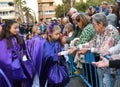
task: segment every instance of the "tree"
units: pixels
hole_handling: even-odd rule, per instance
[[[24,16],[23,11],[23,7],[25,7],[26,3],[26,1],[24,0],[15,0],[15,9],[17,14],[18,12],[20,19],[21,17],[22,22],[24,22]]]
[[[55,10],[56,12],[56,14],[55,14],[58,19],[59,17],[62,18],[65,16],[63,15],[66,15],[70,8],[70,3],[69,3],[66,1],[64,1],[68,3],[66,3],[62,5],[58,5]]]
[[[30,21],[34,20],[34,18],[32,14],[32,10],[28,7],[23,7],[23,12],[25,12],[26,20],[29,24],[30,22]],[[34,16],[35,16],[35,15],[34,14]]]
[[[85,10],[90,6],[88,4],[83,2],[78,2],[80,3],[75,3],[75,5],[74,5],[77,10],[81,12],[85,12]]]

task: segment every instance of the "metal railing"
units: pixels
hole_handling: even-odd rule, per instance
[[[100,68],[99,69],[95,67],[92,63],[94,61],[96,61],[94,53],[88,52],[84,55],[84,63],[82,65],[82,71],[79,75],[75,75],[74,72],[76,69],[76,64],[74,63],[74,59],[72,55],[68,55],[69,57],[70,71],[69,77],[73,77],[78,76],[83,80],[88,87],[107,87],[110,86],[108,87],[113,87],[113,82],[111,81],[113,81],[112,77],[111,70],[110,68],[107,68],[107,75],[109,76],[109,80],[107,86],[105,85],[104,82],[104,76],[105,72],[104,74],[104,69]]]

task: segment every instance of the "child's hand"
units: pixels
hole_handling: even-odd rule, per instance
[[[58,56],[61,56],[61,53],[59,51]]]

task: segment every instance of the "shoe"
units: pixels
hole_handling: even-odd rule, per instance
[[[77,69],[74,73],[75,75],[79,75],[80,73],[80,69]]]

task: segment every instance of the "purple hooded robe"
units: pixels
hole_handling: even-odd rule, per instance
[[[18,80],[14,79],[13,74],[12,67],[13,57],[17,57],[16,58],[20,57],[20,54],[18,54],[13,55],[13,51],[16,52],[17,50],[17,53],[19,53],[20,49],[20,46],[17,42],[17,41],[15,37],[12,37],[12,45],[13,43],[12,47],[8,48],[7,44],[6,39],[4,39],[0,40],[0,67],[3,71],[7,77],[10,82],[12,86],[13,87],[20,87],[22,80]],[[16,76],[18,74],[19,76],[19,72],[17,74],[16,72]]]
[[[42,61],[41,69],[40,74],[40,87],[44,87],[46,83],[47,79],[48,81],[47,87],[59,87],[59,85],[61,84],[54,84],[50,83],[49,85],[49,81],[48,78],[49,72],[52,66],[53,66],[58,63],[58,59],[60,59],[61,65],[65,67],[66,68],[64,68],[67,73],[67,69],[65,64],[65,60],[63,56],[62,56],[58,58],[58,52],[61,52],[62,48],[62,47],[59,41],[56,41],[50,42],[46,40],[43,46],[45,46],[42,48],[45,48],[41,51],[43,52]],[[63,83],[60,87],[65,87],[65,86],[67,83],[69,79],[65,82],[63,82]],[[57,76],[56,74],[55,76]]]

